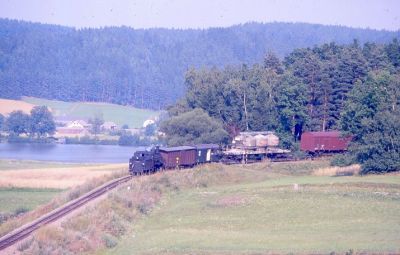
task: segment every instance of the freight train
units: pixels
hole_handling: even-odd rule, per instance
[[[150,150],[142,151],[136,151],[129,161],[129,172],[133,175],[139,175],[151,173],[164,169],[189,168],[199,164],[215,162],[221,162],[226,164],[258,162],[266,158],[273,160],[282,161],[294,159],[289,150],[279,148],[279,139],[272,131],[265,131],[261,132],[242,132],[232,140],[232,144],[228,147],[223,149],[218,144],[202,144],[190,146],[166,147],[155,147]],[[351,138],[349,135],[344,137],[337,131],[331,131],[329,132],[307,132],[303,134],[300,144],[300,149],[313,157],[322,153],[340,153],[346,151]]]

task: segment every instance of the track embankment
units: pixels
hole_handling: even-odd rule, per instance
[[[33,232],[41,227],[58,219],[59,219],[78,208],[92,200],[102,195],[121,184],[126,182],[133,177],[129,175],[111,181],[104,184],[100,186],[80,197],[58,208],[47,214],[46,214],[32,222],[24,225],[0,238],[0,251],[23,239],[30,235]]]

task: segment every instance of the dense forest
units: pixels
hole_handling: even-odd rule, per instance
[[[166,121],[161,128],[167,133],[169,143],[209,142],[212,137],[206,137],[196,124],[189,130],[184,129],[191,123],[207,123],[207,115],[221,123],[220,125],[233,136],[239,131],[248,130],[256,131],[265,130],[276,130],[281,139],[281,146],[296,150],[303,131],[317,131],[340,130],[353,136],[350,157],[340,159],[341,163],[359,162],[363,164],[363,172],[400,170],[400,45],[397,39],[387,44],[366,43],[361,46],[357,40],[348,45],[340,45],[333,43],[294,50],[281,61],[276,55],[270,52],[265,56],[264,61],[250,66],[245,65],[221,68],[210,68],[190,69],[185,75],[186,94],[179,102],[168,109],[172,118]],[[204,136],[204,141],[192,140]],[[207,114],[200,113],[199,108]],[[220,139],[213,142],[224,142]]]
[[[317,77],[315,81],[313,76],[305,73],[301,58],[307,56],[315,57],[312,52],[320,48],[309,50],[297,50],[291,53],[294,49],[311,47],[333,41],[339,44],[349,44],[356,38],[361,45],[366,42],[377,43],[388,43],[394,38],[399,38],[399,32],[393,32],[307,24],[273,23],[266,24],[252,23],[224,28],[178,30],[179,29],[134,29],[126,27],[112,27],[97,29],[77,29],[59,26],[0,19],[0,98],[18,98],[23,95],[68,101],[97,101],[131,105],[143,108],[159,109],[173,103],[185,93],[184,73],[191,68],[210,67],[214,66],[220,68],[227,65],[237,65],[246,64],[250,66],[261,61],[267,52],[275,52],[280,59],[289,54],[284,63],[293,69],[296,79],[301,79],[306,85],[310,82],[317,87],[320,79],[329,79],[329,77]],[[324,124],[314,120],[328,110],[322,110],[319,101],[308,125],[323,125],[327,128],[335,126],[338,115],[326,116]],[[347,64],[353,61],[364,61],[367,53],[345,48],[347,59],[340,68],[345,69]],[[377,63],[370,62],[365,70],[354,70],[357,74],[361,71],[362,76]],[[354,73],[337,82],[347,84],[349,79],[354,79]],[[318,60],[336,56],[334,51],[327,56],[318,56]],[[332,67],[315,65],[319,68],[335,72]],[[335,100],[344,101],[339,91]],[[330,51],[342,50],[342,47],[334,47]],[[362,59],[352,59],[352,54]],[[345,94],[349,88],[343,88]],[[251,72],[259,72],[253,68]],[[334,108],[341,105],[333,104]],[[293,81],[287,80],[288,85]],[[373,50],[369,54],[376,54]]]

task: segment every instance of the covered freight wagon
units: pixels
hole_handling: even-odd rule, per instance
[[[300,144],[300,148],[302,151],[313,152],[337,152],[346,151],[350,142],[352,138],[351,136],[342,136],[339,131],[329,131],[325,132],[306,132],[302,134]]]
[[[163,160],[164,166],[166,168],[187,167],[195,165],[197,160],[196,155],[197,151],[195,147],[189,146],[180,146],[176,147],[162,148],[159,149],[161,156]]]
[[[195,146],[197,150],[197,163],[201,164],[204,163],[215,162],[219,161],[220,151],[220,146],[217,144],[200,144]]]

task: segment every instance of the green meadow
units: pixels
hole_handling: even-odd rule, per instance
[[[276,254],[345,253],[350,251],[371,253],[400,252],[400,175],[340,176],[313,176],[313,169],[327,166],[326,162],[256,164],[249,166],[206,166],[199,170],[210,176],[215,169],[222,167],[240,176],[241,180],[220,180],[215,184],[206,182],[199,186],[166,193],[159,204],[147,215],[133,225],[130,233],[121,238],[116,248],[103,252],[107,254]]]
[[[148,119],[159,115],[159,112],[145,109],[140,109],[132,107],[105,103],[70,102],[67,102],[28,97],[23,97],[22,101],[36,105],[44,105],[51,108],[55,116],[64,116],[89,119],[101,115],[105,121],[111,121],[121,126],[127,124],[131,128],[137,128],[142,127],[143,122]]]
[[[15,213],[19,211],[27,211],[35,209],[37,206],[45,204],[48,202],[61,192],[63,190],[57,189],[44,189],[22,188],[0,188],[0,213]]]

